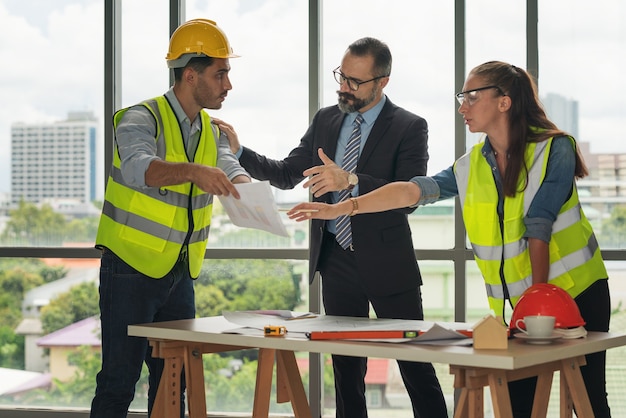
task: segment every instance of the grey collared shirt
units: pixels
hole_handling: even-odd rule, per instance
[[[121,161],[121,173],[126,183],[133,187],[147,188],[145,181],[145,174],[151,162],[159,158],[156,154],[156,147],[155,138],[157,134],[156,123],[152,114],[142,105],[136,105],[129,108],[122,117],[115,132],[118,150]],[[193,122],[189,120],[171,88],[165,94],[178,120],[187,154],[192,160],[199,141],[202,125],[201,117],[196,117]],[[217,162],[217,167],[223,170],[230,180],[240,175],[250,176],[240,165],[237,159],[230,150],[228,138],[221,132],[218,140],[216,139],[218,153]],[[217,129],[211,124],[215,137]]]

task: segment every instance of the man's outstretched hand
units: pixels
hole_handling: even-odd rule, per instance
[[[303,172],[304,176],[310,177],[308,181],[303,184],[303,187],[308,188],[315,197],[319,197],[328,192],[344,190],[348,187],[348,172],[339,167],[336,163],[325,154],[322,148],[318,148],[318,155],[322,161],[323,165],[311,167]]]

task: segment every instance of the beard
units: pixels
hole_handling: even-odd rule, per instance
[[[370,95],[362,99],[356,98],[353,94],[349,93],[344,93],[340,91],[337,91],[338,97],[338,106],[341,111],[345,113],[352,113],[358,111],[373,102],[376,98],[379,91],[377,84],[372,90]]]
[[[224,91],[218,95],[212,87],[200,77],[198,81],[197,88],[193,92],[193,97],[196,104],[205,109],[221,109],[222,107],[223,97],[224,99],[228,91]]]

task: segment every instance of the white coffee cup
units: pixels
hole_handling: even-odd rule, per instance
[[[538,315],[536,316],[526,316],[522,319],[518,319],[515,324],[516,328],[532,338],[541,338],[550,337],[553,332],[555,324],[555,316],[544,316]],[[522,329],[520,326],[523,322],[525,329]]]

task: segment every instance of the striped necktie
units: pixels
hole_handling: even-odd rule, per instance
[[[356,168],[359,156],[359,152],[361,136],[361,123],[363,122],[363,118],[361,114],[359,114],[353,123],[354,127],[346,146],[342,167],[346,171],[353,173]],[[350,219],[349,215],[342,215],[336,219],[336,239],[339,244],[344,249],[351,247],[352,241],[352,237]],[[351,190],[342,190],[339,194],[339,201],[343,201],[351,196]]]

